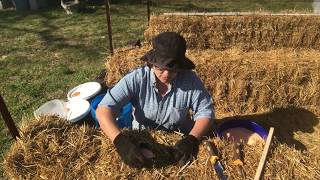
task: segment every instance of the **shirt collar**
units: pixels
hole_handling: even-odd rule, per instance
[[[154,71],[151,67],[150,70],[150,81],[152,86],[155,87],[156,87],[156,78],[154,72]]]
[[[156,79],[155,74],[153,68],[150,68],[150,81],[152,86],[155,87],[156,87]],[[179,72],[174,80],[172,80],[171,84],[170,82],[170,87],[172,87],[172,88],[176,86],[177,80],[179,78],[180,74]]]

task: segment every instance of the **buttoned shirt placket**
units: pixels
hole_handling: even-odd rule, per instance
[[[158,103],[157,105],[158,109],[157,107],[156,119],[156,123],[159,124],[157,128],[163,125],[166,122],[162,122],[162,119],[166,118],[162,116],[164,116],[167,114],[163,113],[163,109],[164,105],[166,102],[168,95],[171,91],[172,89],[172,85],[169,85],[169,87],[167,91],[163,97],[161,99],[161,95],[159,93],[158,89],[156,87],[156,83],[153,84],[154,92],[156,93],[157,97],[157,103]]]

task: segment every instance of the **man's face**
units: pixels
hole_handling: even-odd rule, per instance
[[[168,84],[174,79],[175,79],[178,73],[178,71],[169,70],[164,68],[157,67],[156,65],[153,65],[153,68],[156,76],[159,81],[163,83]]]

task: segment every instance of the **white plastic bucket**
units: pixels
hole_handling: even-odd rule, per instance
[[[34,115],[36,119],[39,119],[41,115],[42,116],[48,116],[53,115],[58,116],[61,118],[66,119],[67,115],[66,102],[62,100],[56,99],[49,101],[40,106],[37,110],[34,111]]]
[[[90,111],[90,104],[87,100],[81,99],[73,99],[67,102],[66,102],[62,100],[56,99],[47,102],[40,106],[34,113],[35,118],[38,119],[42,116],[50,116],[55,115],[67,120],[73,123],[80,121],[87,116]]]
[[[73,123],[77,122],[81,120],[85,117],[87,116],[90,111],[90,104],[87,100],[81,99],[72,99],[66,103],[67,114],[66,119],[71,122]]]
[[[101,85],[97,82],[86,82],[88,83],[80,84],[80,85],[75,87],[68,92],[67,97],[68,100],[77,99],[82,99],[89,100],[94,97],[99,93],[101,89]]]

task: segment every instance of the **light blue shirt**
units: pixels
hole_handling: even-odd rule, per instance
[[[131,102],[134,108],[134,114],[133,129],[140,129],[147,128],[158,129],[168,131],[180,131],[187,134],[192,128],[196,120],[200,118],[208,118],[213,119],[214,113],[211,96],[209,94],[205,89],[202,82],[193,71],[189,70],[178,73],[177,77],[172,82],[167,93],[163,98],[158,94],[158,90],[156,87],[156,78],[153,70],[147,66],[144,66],[136,69],[129,73],[118,82],[112,89],[108,91],[106,95],[100,103],[99,106],[103,106],[110,109],[117,114],[119,114],[121,107],[130,102]],[[189,115],[189,110],[192,110],[192,119]]]

